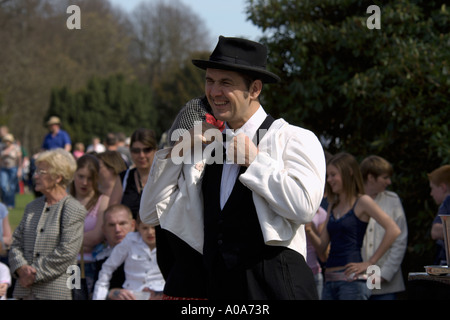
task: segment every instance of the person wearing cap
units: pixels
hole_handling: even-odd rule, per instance
[[[70,152],[72,148],[72,144],[70,136],[65,130],[61,129],[61,122],[59,118],[55,116],[51,116],[47,123],[46,122],[49,132],[44,138],[42,146],[42,150],[49,150],[58,148],[62,148],[69,152]]]
[[[292,125],[281,119],[273,119],[260,104],[259,98],[264,84],[276,83],[280,81],[279,77],[266,69],[267,51],[265,46],[259,43],[239,38],[221,37],[209,60],[193,60],[193,64],[206,72],[205,93],[215,118],[225,122],[225,140],[219,129],[206,122],[200,123],[186,133],[173,147],[158,151],[142,198],[140,215],[144,222],[157,225],[171,232],[202,254],[207,273],[208,299],[241,299],[246,300],[279,299],[319,299],[311,270],[305,262],[306,250],[305,224],[311,222],[322,201],[325,182],[325,160],[323,148],[315,135],[308,130]],[[194,157],[199,140],[204,149],[200,161]],[[225,161],[214,155],[224,149]],[[194,162],[189,156],[188,147],[192,147]]]
[[[19,179],[22,175],[22,154],[21,149],[15,142],[14,135],[7,133],[2,139],[3,147],[0,153],[0,178],[1,200],[9,209],[15,208],[15,196]]]

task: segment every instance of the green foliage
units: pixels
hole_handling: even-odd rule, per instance
[[[205,73],[191,63],[191,59],[208,59],[210,53],[202,52],[198,52],[193,54],[190,58],[183,62],[182,66],[174,68],[168,71],[164,76],[152,85],[154,104],[157,110],[158,121],[156,130],[161,133],[169,129],[178,113],[185,104],[193,98],[198,97],[204,94]]]
[[[75,92],[71,92],[65,87],[52,89],[50,106],[45,119],[47,119],[52,115],[58,115],[61,119],[64,128],[70,135],[73,142],[82,142],[86,145],[90,144],[93,136],[105,137],[108,132],[122,132],[129,135],[136,129],[140,127],[155,128],[157,119],[155,109],[152,103],[152,96],[149,88],[134,81],[127,81],[123,75],[116,75],[105,78],[94,77],[90,79],[85,87]]]
[[[396,1],[315,0],[249,0],[247,10],[250,19],[266,32],[262,40],[269,48],[269,66],[283,78],[282,84],[265,89],[264,97],[265,105],[273,115],[284,117],[292,123],[309,128],[319,136],[328,150],[333,153],[344,150],[353,154],[360,160],[370,154],[377,154],[389,160],[394,166],[393,188],[402,198],[410,229],[409,236],[410,249],[417,254],[424,252],[432,246],[429,235],[429,225],[438,208],[431,200],[426,173],[450,161],[449,106],[450,89],[449,64],[450,59],[449,10],[439,1],[404,0]],[[381,29],[367,29],[366,22],[371,14],[366,13],[368,5],[379,5],[381,12]]]

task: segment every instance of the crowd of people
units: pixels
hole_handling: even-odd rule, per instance
[[[2,247],[1,281],[0,293],[3,298],[22,299],[73,299],[76,295],[74,289],[67,285],[69,267],[77,266],[83,270],[82,276],[86,284],[87,299],[141,299],[147,297],[151,299],[160,299],[165,281],[157,265],[155,228],[140,222],[138,214],[141,194],[148,177],[156,146],[156,137],[152,129],[139,128],[133,133],[128,146],[120,145],[118,141],[125,140],[121,134],[108,134],[103,145],[97,137],[93,137],[93,144],[85,151],[79,148],[72,150],[72,142],[69,134],[61,128],[61,120],[53,115],[47,123],[49,132],[43,139],[42,149],[32,159],[33,168],[31,168],[32,182],[30,189],[36,198],[27,205],[21,221],[13,233],[8,220],[8,211],[15,206],[0,206],[2,221]],[[9,133],[3,136],[2,143],[7,147],[14,143]],[[15,176],[17,180],[22,178],[16,169]],[[116,263],[115,270],[111,270],[111,263]],[[123,245],[114,249],[123,239]],[[9,148],[1,148],[9,152]]]
[[[9,190],[15,189],[23,167],[21,150],[9,133],[2,133],[1,164],[1,182],[2,202],[0,206],[2,249],[8,253],[0,265],[0,297],[19,299],[74,299],[74,288],[67,285],[68,267],[76,265],[82,268],[89,300],[149,299],[153,300],[250,299],[394,300],[405,288],[401,266],[406,249],[408,232],[405,213],[399,195],[388,190],[394,170],[388,160],[372,154],[359,163],[353,155],[343,152],[333,155],[326,152],[312,132],[272,117],[265,112],[259,98],[264,85],[281,81],[279,77],[266,69],[267,50],[262,44],[244,39],[221,37],[209,60],[193,60],[193,64],[206,72],[205,96],[190,100],[181,110],[168,133],[170,140],[166,147],[159,149],[153,129],[137,128],[126,143],[126,137],[110,134],[103,140],[94,136],[90,146],[72,143],[59,118],[51,117],[48,122],[49,133],[45,136],[41,151],[33,159],[33,190],[36,196],[26,207],[22,220],[15,230],[8,229],[8,209],[15,207]],[[429,174],[431,194],[440,207],[439,214],[450,214],[450,166],[442,166]],[[379,267],[379,287],[368,287],[370,266]],[[443,240],[442,222],[437,217],[432,232],[434,239]],[[203,153],[199,159],[194,152],[199,145]]]

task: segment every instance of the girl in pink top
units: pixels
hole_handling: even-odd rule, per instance
[[[104,236],[102,231],[103,217],[103,213],[107,208],[109,201],[109,197],[101,193],[98,188],[99,162],[95,155],[87,154],[77,159],[77,167],[71,187],[71,193],[80,203],[84,205],[88,212],[85,219],[83,243],[83,254],[86,277],[89,291],[92,292],[94,277],[96,272],[95,267],[95,260],[93,254],[94,248],[104,240]],[[79,254],[79,264],[81,257]]]

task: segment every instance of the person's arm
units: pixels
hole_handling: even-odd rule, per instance
[[[104,235],[102,229],[104,212],[108,207],[110,202],[109,197],[105,195],[101,195],[99,199],[100,203],[99,204],[97,215],[97,219],[95,227],[91,231],[84,232],[83,243],[84,248],[85,252],[92,252],[95,246],[96,246],[104,240]]]
[[[21,178],[23,174],[22,165],[22,159],[23,155],[20,147],[19,146],[15,146],[17,147],[17,166],[18,170],[17,171],[17,175],[18,179],[22,179]]]
[[[72,144],[71,139],[69,135],[66,131],[62,131],[64,132],[64,149],[69,152],[71,152],[72,146]]]
[[[318,256],[323,258],[327,256],[327,252],[329,244],[330,241],[328,232],[325,226],[320,233],[313,230],[316,228],[312,228],[311,224],[309,224],[305,226],[305,231],[307,236],[311,242],[311,243],[314,247]],[[327,217],[323,225],[326,226],[328,222],[330,216],[330,212],[328,212]]]
[[[297,224],[304,224],[311,221],[319,207],[323,196],[325,180],[325,161],[323,149],[315,135],[309,131],[290,126],[286,129],[281,128],[278,132],[270,134],[270,129],[258,146],[259,151],[254,160],[243,174],[239,178],[242,183],[265,200],[273,211],[280,216]]]
[[[120,175],[118,175],[111,194],[109,201],[109,206],[111,206],[115,204],[120,204],[122,200],[123,192],[123,188],[122,181]]]
[[[393,208],[393,218],[397,226],[400,228],[401,232],[399,236],[395,240],[391,246],[386,258],[381,268],[381,278],[389,282],[400,268],[406,251],[407,245],[408,232],[406,218],[400,199],[395,199],[395,204]]]
[[[443,240],[444,236],[443,225],[442,223],[436,222],[437,223],[433,223],[431,230],[431,238],[434,240]]]
[[[120,243],[115,246],[110,255],[108,259],[103,263],[96,282],[94,288],[93,296],[92,300],[104,300],[108,297],[110,280],[114,271],[124,262],[129,253],[130,247],[129,237],[125,237]]]
[[[12,242],[12,234],[11,225],[10,225],[8,216],[5,216],[2,222],[3,230],[3,243],[7,249],[8,248],[9,248]]]
[[[19,278],[18,270],[23,266],[27,266],[28,262],[25,257],[24,252],[25,249],[24,244],[24,234],[25,226],[30,217],[28,217],[31,211],[29,208],[29,205],[26,206],[23,216],[19,224],[14,231],[12,236],[12,240],[10,250],[8,256],[10,271],[14,277]]]
[[[60,219],[60,226],[57,227],[60,232],[59,241],[56,245],[51,253],[47,255],[42,255],[34,260],[31,266],[36,269],[36,282],[48,282],[66,273],[68,267],[73,263],[73,259],[76,257],[80,250],[83,238],[83,233],[86,209],[75,200],[72,201],[67,201],[63,206]]]
[[[385,229],[385,233],[381,242],[377,249],[372,256],[367,259],[369,260],[359,263],[350,263],[346,265],[346,273],[350,274],[354,273],[357,274],[365,272],[370,265],[376,265],[377,261],[383,256],[395,240],[401,233],[400,229],[392,218],[391,218],[381,209],[371,197],[367,195],[360,196],[360,198],[355,208],[355,213],[360,220],[365,214],[372,218],[377,222]]]

